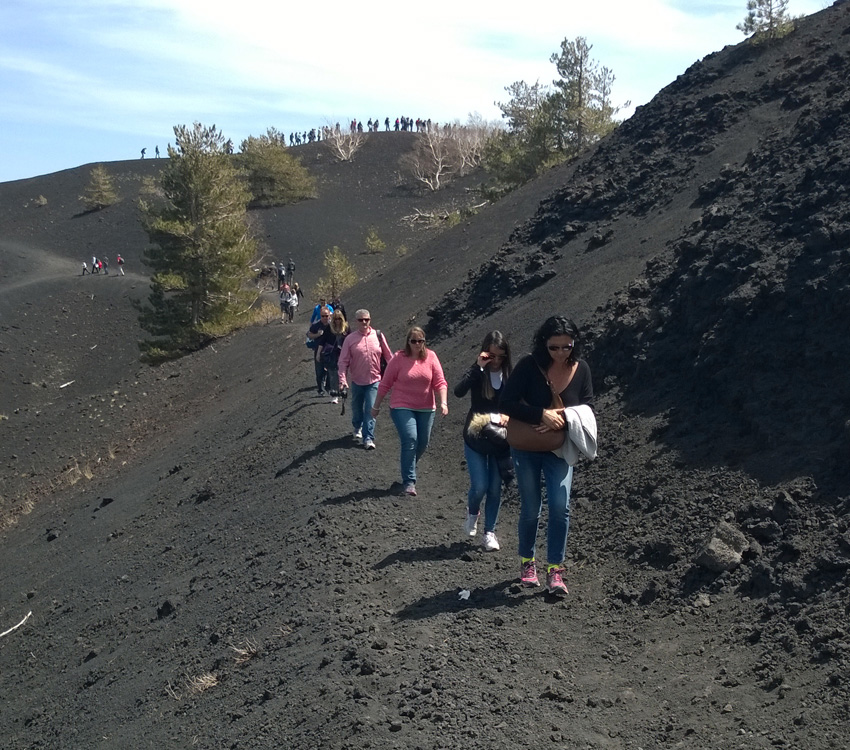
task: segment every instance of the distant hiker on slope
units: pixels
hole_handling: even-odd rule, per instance
[[[87,265],[87,264],[84,260],[82,263],[82,274],[80,275],[86,275],[86,273],[88,272]]]
[[[119,271],[121,276],[125,276],[125,273],[123,268],[124,262],[124,261],[123,257],[119,254],[117,256],[117,263],[119,267]]]
[[[290,311],[291,301],[293,296],[289,286],[284,284],[281,288],[279,296],[281,315],[281,322],[286,323],[291,321]]]
[[[416,496],[417,463],[424,453],[428,445],[435,415],[435,393],[442,416],[448,415],[447,394],[447,384],[437,355],[426,347],[424,330],[418,327],[411,327],[407,334],[405,348],[397,352],[389,362],[380,383],[376,400],[371,412],[373,417],[377,418],[383,400],[391,390],[390,407],[391,417],[399,435],[400,443],[400,466],[404,495]]]

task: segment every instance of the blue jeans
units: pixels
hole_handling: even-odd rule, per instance
[[[474,515],[479,514],[482,499],[486,496],[484,520],[484,532],[491,532],[495,531],[501,504],[501,487],[502,481],[496,457],[479,454],[464,443],[464,449],[467,466],[470,477],[470,488],[468,494],[468,513]]]
[[[363,386],[351,382],[350,389],[352,426],[354,430],[362,429],[362,441],[374,440],[375,420],[371,415],[371,411],[375,403],[379,382]]]
[[[549,513],[547,537],[547,556],[549,564],[560,564],[564,561],[569,523],[569,505],[572,476],[572,468],[566,461],[550,452],[533,452],[511,449],[521,506],[518,528],[518,553],[523,558],[535,558],[536,540],[542,508],[542,491],[541,474],[545,482]]]
[[[400,461],[402,482],[406,485],[416,483],[416,463],[424,453],[428,445],[435,414],[434,410],[420,411],[402,408],[390,408],[390,414],[400,437],[401,451]]]

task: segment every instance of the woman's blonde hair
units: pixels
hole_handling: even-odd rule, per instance
[[[415,334],[417,338],[425,339],[425,333],[422,328],[415,326],[409,329],[405,338],[405,349],[404,349],[406,356],[413,358],[414,354],[410,344],[410,337]],[[416,355],[419,359],[423,360],[427,358],[427,345],[423,343],[423,345]]]
[[[335,310],[332,314],[330,324],[330,328],[333,333],[337,335],[346,334],[349,332],[349,326],[344,316],[341,311]]]

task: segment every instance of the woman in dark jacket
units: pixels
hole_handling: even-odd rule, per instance
[[[500,409],[512,419],[534,425],[537,432],[563,431],[565,427],[564,407],[592,404],[593,390],[590,370],[586,362],[579,359],[580,334],[574,322],[562,316],[555,316],[546,320],[534,335],[533,352],[518,362],[502,393]],[[547,591],[560,597],[568,593],[562,578],[569,522],[569,502],[573,469],[562,456],[552,451],[530,451],[511,448],[521,503],[518,531],[521,562],[521,582],[528,586],[539,586],[535,558],[536,540],[542,507],[541,474],[545,482],[549,514],[547,537]],[[552,407],[556,396],[560,397],[562,408]]]
[[[467,500],[467,517],[463,528],[467,537],[476,537],[481,503],[486,494],[483,546],[485,550],[494,551],[500,548],[495,532],[501,503],[501,486],[503,478],[510,476],[510,451],[504,436],[504,424],[508,419],[500,413],[499,399],[512,368],[509,344],[500,331],[492,331],[485,336],[476,363],[469,368],[453,391],[458,398],[471,392],[471,406],[464,425],[464,451],[470,478],[470,487]]]

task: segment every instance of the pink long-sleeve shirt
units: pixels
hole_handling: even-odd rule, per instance
[[[382,354],[387,362],[393,357],[383,333],[379,337],[374,329],[370,328],[365,335],[358,330],[352,331],[345,339],[342,346],[338,362],[340,389],[348,386],[347,377],[349,375],[352,382],[360,386],[371,385],[381,379],[380,363]]]
[[[405,408],[415,410],[435,410],[435,392],[448,387],[441,364],[437,356],[432,350],[428,350],[424,360],[408,357],[402,349],[390,360],[378,389],[378,399],[382,400],[390,390],[390,408]]]

